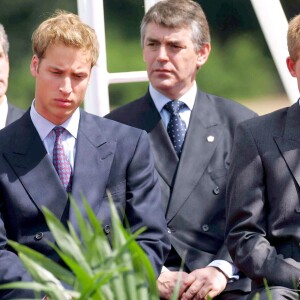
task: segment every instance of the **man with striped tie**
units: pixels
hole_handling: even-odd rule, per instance
[[[58,11],[55,15],[40,24],[32,36],[34,53],[30,66],[30,71],[35,80],[35,97],[29,110],[20,119],[0,131],[0,283],[16,281],[30,281],[31,277],[25,269],[17,255],[7,244],[8,238],[30,247],[61,263],[57,254],[48,242],[55,242],[43,216],[42,207],[46,206],[65,224],[69,221],[80,237],[80,232],[75,211],[69,204],[69,192],[83,211],[82,194],[86,197],[92,209],[102,223],[104,232],[111,236],[111,217],[107,194],[109,190],[122,220],[128,221],[130,231],[134,232],[142,227],[148,228],[138,236],[138,242],[148,256],[157,275],[159,274],[170,247],[165,220],[162,211],[159,184],[155,171],[147,134],[141,130],[134,128],[84,112],[79,107],[83,101],[88,85],[92,68],[96,63],[98,56],[98,41],[94,30],[80,21],[79,17],[71,13]],[[36,299],[31,290],[0,290],[0,299]]]

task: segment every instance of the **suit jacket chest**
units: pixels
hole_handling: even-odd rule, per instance
[[[163,196],[163,203],[166,215],[167,221],[170,221],[176,214],[189,197],[203,175],[206,172],[211,159],[215,152],[223,131],[223,127],[214,112],[214,108],[205,98],[198,95],[190,119],[190,123],[186,135],[181,158],[179,161],[161,118],[158,120],[153,128],[149,133],[150,140],[155,159],[156,169],[160,176]]]

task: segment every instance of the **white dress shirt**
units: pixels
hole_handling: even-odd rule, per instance
[[[188,129],[191,113],[192,109],[193,109],[196,98],[197,92],[197,85],[195,81],[193,85],[181,98],[175,100],[180,100],[186,104],[186,107],[179,112],[180,117],[186,124],[186,128]],[[150,84],[149,89],[150,94],[153,100],[156,107],[159,112],[164,123],[167,129],[168,123],[170,119],[170,114],[164,107],[165,104],[172,100],[168,98],[159,92]],[[213,260],[208,266],[215,267],[219,269],[230,279],[238,279],[238,269],[232,264],[224,260]],[[164,265],[162,272],[169,271]]]
[[[175,100],[179,100],[185,103],[186,105],[179,113],[181,119],[185,122],[186,126],[186,128],[188,128],[191,112],[193,108],[195,102],[197,91],[197,86],[195,81],[191,89],[180,98]],[[149,87],[149,91],[157,109],[158,110],[165,125],[167,127],[168,124],[171,116],[170,112],[163,108],[165,107],[163,106],[173,99],[168,98],[159,92],[150,84]]]
[[[72,173],[74,173],[74,166],[76,150],[76,143],[78,131],[79,122],[80,118],[80,112],[78,107],[71,117],[66,121],[62,124],[60,126],[66,129],[62,136],[62,145],[64,149],[65,154],[70,163],[72,169]],[[55,134],[51,133],[53,129],[56,125],[52,123],[40,115],[36,110],[34,106],[34,100],[31,106],[30,115],[33,123],[38,132],[39,135],[49,155],[50,155],[51,161],[53,161],[53,151],[55,140]]]
[[[0,129],[4,128],[6,124],[7,117],[8,111],[8,105],[7,98],[4,94],[4,98],[1,104],[0,105]]]

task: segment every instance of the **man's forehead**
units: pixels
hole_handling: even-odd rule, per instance
[[[146,31],[152,28],[153,29],[159,29],[159,31],[179,32],[186,31],[190,31],[192,30],[191,26],[190,26],[183,24],[181,25],[183,26],[168,26],[161,24],[153,22],[151,22],[147,24],[145,28],[146,30]]]
[[[155,24],[154,24],[146,28],[145,37],[147,39],[154,39],[152,40],[158,39],[158,40],[162,38],[172,40],[178,40],[178,41],[182,40],[191,39],[191,29],[186,27],[177,28],[163,26]]]

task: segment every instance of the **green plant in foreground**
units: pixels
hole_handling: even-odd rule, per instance
[[[56,244],[50,244],[58,254],[67,267],[63,267],[40,253],[16,242],[9,241],[9,245],[14,248],[33,279],[33,282],[17,282],[1,285],[0,289],[13,289],[17,288],[34,290],[36,299],[41,299],[41,295],[47,295],[52,300],[66,300],[70,298],[81,300],[110,300],[114,299],[121,300],[158,300],[159,298],[156,286],[156,277],[148,258],[135,239],[145,228],[140,229],[137,233],[131,234],[124,229],[112,200],[109,196],[112,222],[112,240],[110,244],[100,222],[85,199],[83,201],[88,219],[84,219],[75,201],[71,198],[71,204],[75,212],[80,231],[80,236],[76,233],[72,224],[68,222],[68,229],[45,207],[43,211],[47,224],[55,239]],[[172,299],[178,299],[175,294]]]

